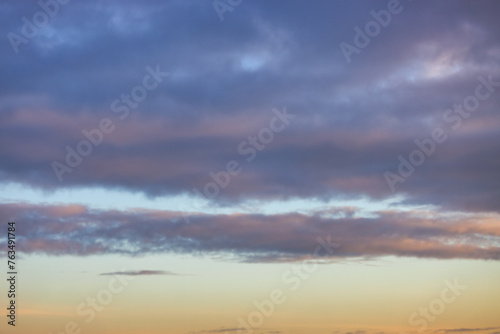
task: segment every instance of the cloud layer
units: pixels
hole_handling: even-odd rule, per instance
[[[425,258],[452,259],[485,259],[500,260],[500,228],[498,224],[498,215],[467,216],[461,215],[442,215],[423,211],[403,212],[397,211],[379,212],[375,218],[357,218],[350,216],[348,210],[345,218],[334,218],[322,212],[315,215],[293,214],[271,215],[199,215],[191,217],[190,224],[184,221],[182,213],[176,212],[144,210],[122,211],[105,211],[91,210],[83,206],[38,206],[22,204],[0,205],[0,215],[16,219],[19,237],[18,248],[22,253],[40,253],[52,255],[62,255],[123,254],[132,255],[154,253],[175,252],[199,254],[224,254],[242,261],[295,261],[320,257],[327,259],[354,257],[405,256]]]
[[[220,195],[219,200],[235,202],[248,199],[318,198],[364,196],[378,199],[393,195],[382,174],[387,171],[397,172],[399,154],[407,158],[416,147],[414,140],[428,138],[435,127],[442,127],[449,139],[409,178],[395,187],[409,202],[440,205],[447,209],[466,211],[499,211],[500,195],[499,157],[500,91],[493,92],[470,117],[464,118],[457,130],[442,119],[446,110],[475,92],[479,75],[500,81],[500,31],[496,14],[500,5],[495,1],[481,1],[471,6],[469,1],[448,2],[430,5],[424,2],[403,2],[404,10],[347,65],[338,44],[342,41],[353,44],[354,26],[362,26],[371,19],[370,11],[385,9],[386,0],[339,5],[326,1],[293,1],[286,4],[275,1],[253,1],[239,6],[221,23],[210,2],[180,1],[150,1],[146,4],[89,1],[67,3],[50,23],[16,53],[8,46],[0,50],[4,65],[0,70],[0,142],[9,144],[0,146],[0,180],[46,189],[98,186],[146,193],[150,196],[189,193],[211,181],[209,172],[223,170],[230,159],[240,162],[243,170]],[[59,182],[51,166],[53,161],[64,163],[67,145],[75,149],[84,136],[81,131],[95,129],[103,118],[111,119],[115,127],[82,163]],[[247,154],[238,154],[238,144],[268,125],[272,109],[285,107],[298,117],[249,163]],[[169,75],[123,120],[111,109],[112,102],[142,83],[146,66],[158,66]],[[23,15],[29,18],[40,9],[35,3],[3,2],[1,34],[21,33]]]

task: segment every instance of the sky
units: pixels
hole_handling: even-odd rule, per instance
[[[500,278],[500,31],[499,1],[358,0],[354,1],[258,0],[108,0],[5,0],[0,5],[0,181],[0,252],[6,279],[1,279],[2,334],[118,334],[211,334],[389,334],[416,333],[449,334],[499,334]],[[8,297],[8,221],[16,223],[16,297]],[[6,308],[15,301],[15,323]]]

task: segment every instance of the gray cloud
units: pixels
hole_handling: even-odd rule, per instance
[[[245,159],[237,154],[237,145],[265,123],[271,108],[285,106],[299,117],[293,125],[274,140],[221,194],[220,202],[254,199],[320,198],[366,196],[375,200],[392,196],[381,173],[397,169],[397,155],[410,153],[415,147],[413,139],[427,137],[433,125],[450,126],[441,121],[443,112],[471,93],[477,83],[477,76],[491,74],[500,79],[499,57],[500,35],[496,14],[500,5],[497,1],[456,1],[404,3],[405,9],[347,66],[338,46],[341,41],[351,42],[354,35],[353,27],[368,22],[370,10],[384,9],[387,1],[376,1],[339,4],[328,1],[290,1],[285,4],[278,1],[252,1],[237,9],[221,24],[210,2],[177,1],[151,1],[146,4],[90,1],[68,3],[46,28],[15,54],[6,43],[0,52],[4,65],[0,70],[0,141],[10,144],[0,146],[0,182],[12,181],[48,190],[86,186],[107,187],[145,193],[149,196],[186,193],[209,182],[208,172],[220,170],[229,159]],[[432,204],[453,210],[470,211],[498,211],[500,178],[498,164],[500,116],[497,111],[500,94],[495,94],[449,138],[427,162],[397,190],[411,203]],[[64,161],[66,144],[73,147],[83,138],[81,130],[94,128],[102,117],[111,117],[118,127],[80,166],[59,183],[50,166],[53,160]],[[112,101],[135,86],[142,78],[145,66],[159,64],[172,75],[121,123],[109,109]],[[22,16],[28,16],[39,9],[37,4],[6,1],[2,4],[0,33],[19,32]]]
[[[140,270],[138,271],[124,271],[116,272],[102,273],[99,275],[109,275],[114,276],[119,275],[136,276],[157,275],[177,276],[180,275],[169,271],[157,270]]]
[[[184,253],[213,255],[220,254],[240,261],[261,262],[299,261],[320,256],[326,259],[357,258],[361,257],[372,258],[392,255],[397,256],[444,259],[500,259],[500,230],[493,215],[454,215],[424,212],[401,212],[397,211],[379,212],[372,218],[359,218],[351,216],[340,218],[328,218],[322,210],[320,215],[306,215],[297,213],[270,215],[247,214],[229,215],[194,215],[189,224],[184,221],[182,213],[178,212],[147,210],[113,211],[92,210],[80,205],[60,206],[39,206],[24,204],[0,204],[0,215],[16,221],[20,240],[19,252],[58,255],[124,254],[131,255],[154,253]],[[321,245],[330,245],[323,249],[317,246]]]

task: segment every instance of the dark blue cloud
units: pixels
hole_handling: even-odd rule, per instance
[[[363,196],[378,198],[392,196],[383,177],[385,171],[398,169],[398,155],[408,155],[414,148],[413,139],[427,137],[434,126],[450,126],[442,122],[443,112],[472,93],[478,82],[477,77],[492,75],[500,81],[500,32],[497,14],[500,4],[495,1],[400,2],[404,9],[347,64],[339,46],[340,42],[353,43],[355,25],[361,27],[373,19],[369,11],[387,9],[387,1],[336,2],[326,1],[247,1],[226,14],[222,23],[210,2],[177,0],[140,3],[129,1],[73,1],[61,6],[53,19],[15,53],[7,37],[10,32],[20,34],[23,16],[30,18],[41,8],[34,2],[5,1],[2,5],[0,34],[5,36],[0,53],[3,65],[0,69],[0,180],[21,182],[34,187],[57,189],[62,187],[99,186],[142,192],[151,195],[186,193],[209,182],[208,173],[223,168],[228,160],[241,158],[237,152],[238,143],[260,129],[251,120],[262,120],[264,126],[271,108],[286,106],[298,118],[267,147],[221,195],[222,201],[256,198]],[[498,171],[499,113],[500,94],[496,92],[439,148],[398,190],[412,203],[434,204],[459,210],[498,211],[500,176]],[[116,130],[61,184],[54,175],[51,162],[64,160],[66,144],[74,147],[83,137],[80,131],[95,127],[104,116],[116,120]],[[121,123],[111,111],[112,102],[142,82],[146,66],[157,66],[171,74]]]

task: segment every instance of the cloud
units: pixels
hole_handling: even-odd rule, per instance
[[[113,276],[118,275],[136,276],[151,275],[165,275],[172,276],[176,276],[180,275],[169,271],[157,270],[141,270],[139,271],[124,271],[118,272],[102,273],[99,275],[109,275]]]
[[[221,333],[236,332],[241,331],[245,328],[223,328],[221,329],[205,330],[194,332],[191,333],[193,334],[200,333],[205,333],[209,334],[216,333]],[[268,331],[265,333],[274,334],[278,334],[283,332],[279,331],[275,331]],[[262,328],[259,329],[263,330]]]
[[[111,1],[104,3],[93,1],[68,4],[49,25],[16,54],[7,47],[0,50],[4,65],[0,71],[0,141],[10,144],[0,146],[0,182],[16,182],[47,190],[83,187],[105,187],[143,193],[149,196],[185,194],[210,182],[209,172],[223,170],[228,160],[237,159],[245,168],[220,195],[219,202],[240,202],[251,199],[329,198],[365,196],[374,200],[392,196],[382,174],[397,169],[399,155],[407,155],[416,147],[413,140],[428,137],[434,126],[442,126],[451,137],[397,190],[410,203],[438,205],[448,210],[476,212],[498,211],[500,179],[497,154],[500,149],[499,116],[500,91],[494,94],[454,132],[442,118],[445,111],[473,92],[479,75],[492,74],[497,82],[500,77],[500,31],[496,13],[500,8],[497,1],[480,1],[471,6],[467,1],[446,1],[431,5],[418,2],[405,3],[405,10],[347,66],[338,45],[342,41],[351,42],[354,35],[353,25],[365,24],[370,11],[385,8],[386,1],[345,4],[340,12],[337,4],[328,1],[300,2],[285,4],[255,1],[230,13],[239,19],[220,21],[211,4],[180,1],[151,1],[145,4]],[[81,130],[94,128],[104,116],[112,119],[117,128],[60,184],[51,167],[53,161],[64,162],[66,145],[74,148],[84,137]],[[272,108],[285,106],[298,117],[251,164],[237,150],[238,144],[265,126]],[[141,82],[146,66],[157,65],[172,74],[121,122],[111,109],[111,103]],[[20,32],[23,18],[40,9],[37,5],[10,0],[3,3],[1,34]],[[242,65],[251,59],[260,66],[250,71]],[[297,17],[305,23],[297,26]]]
[[[0,204],[0,215],[15,221],[20,238],[19,250],[25,253],[41,253],[55,255],[127,254],[166,253],[222,254],[240,261],[261,262],[294,261],[314,258],[315,251],[329,259],[392,256],[446,259],[481,259],[500,260],[500,229],[498,225],[498,215],[475,215],[445,212],[411,211],[380,211],[372,218],[358,218],[354,216],[325,216],[323,209],[320,216],[295,213],[270,215],[253,214],[215,215],[194,215],[187,224],[181,212],[136,209],[127,211],[81,209],[72,211],[66,206],[40,206],[28,204]],[[318,237],[323,238],[323,244],[329,242],[341,245],[330,255],[320,249],[316,249],[320,243]]]
[[[204,330],[196,332],[192,332],[195,333],[220,333],[235,332],[243,330],[243,328],[222,328],[222,329]]]
[[[470,332],[487,331],[491,330],[500,329],[500,327],[485,327],[481,328],[465,328],[447,329],[443,329],[435,331],[436,332],[453,333]]]

